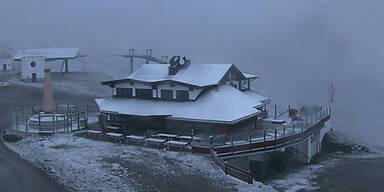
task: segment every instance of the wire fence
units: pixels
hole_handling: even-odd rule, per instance
[[[25,106],[17,107],[14,111],[14,116],[15,124],[14,129],[18,131],[29,133],[50,133],[67,132],[79,130],[87,128],[88,124],[88,111],[86,106],[64,105],[56,105],[54,113],[44,113],[42,107],[43,106]]]

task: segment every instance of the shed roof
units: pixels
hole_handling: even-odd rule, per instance
[[[201,95],[199,99],[195,101],[180,102],[149,100],[145,100],[133,98],[116,98],[96,99],[96,103],[98,104],[100,110],[103,111],[115,112],[121,114],[143,116],[168,116],[167,119],[175,119],[191,121],[208,122],[232,124],[247,118],[252,117],[260,113],[261,112],[255,108],[261,106],[264,104],[244,93],[228,85],[221,85],[210,89]]]
[[[32,49],[18,50],[14,57],[13,56],[13,60],[20,61],[22,57],[28,57],[41,56],[48,60],[55,60],[72,59],[77,57],[78,55],[79,48],[46,48],[42,49]]]

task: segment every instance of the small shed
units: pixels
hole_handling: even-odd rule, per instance
[[[77,58],[79,55],[79,48],[49,48],[45,49],[34,49],[18,50],[12,60],[21,62],[21,80],[30,80],[33,82],[44,79],[44,70],[47,65],[47,62],[63,61],[61,68],[62,68],[63,72],[69,72],[68,67],[68,60]]]
[[[13,69],[12,64],[12,60],[10,59],[0,59],[0,63],[1,71],[9,71]]]
[[[27,56],[21,58],[21,79],[34,82],[38,81],[43,80],[45,75],[44,70],[46,66],[45,57],[39,56]]]

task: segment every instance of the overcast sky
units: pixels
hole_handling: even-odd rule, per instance
[[[0,42],[15,48],[64,47],[80,47],[82,53],[92,55],[122,53],[131,48],[144,52],[145,48],[153,48],[155,55],[185,55],[191,58],[193,63],[234,63],[242,70],[260,75],[260,79],[254,81],[255,88],[281,105],[305,103],[327,104],[327,84],[332,81],[336,87],[335,110],[335,126],[357,135],[364,135],[366,139],[381,140],[380,135],[384,135],[384,121],[380,120],[384,105],[383,70],[384,33],[383,14],[384,2],[380,0],[251,0],[232,1],[220,0],[213,1],[193,0],[189,1],[171,0],[64,0],[1,0],[0,13]]]

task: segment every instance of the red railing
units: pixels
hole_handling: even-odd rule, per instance
[[[226,163],[217,155],[215,151],[211,148],[210,151],[210,155],[212,159],[219,168],[226,174],[228,174],[234,177],[247,182],[247,183],[252,184],[253,182],[253,178],[250,172],[249,172],[233,166]]]

